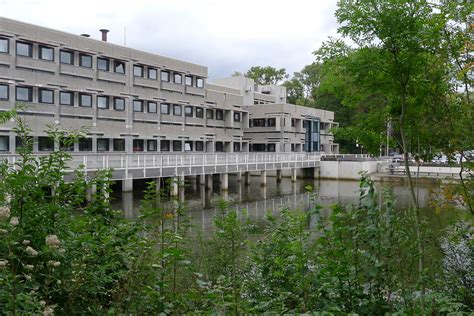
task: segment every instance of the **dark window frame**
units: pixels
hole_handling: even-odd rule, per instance
[[[67,50],[60,50],[59,56],[60,62],[61,64],[74,65],[74,55],[75,55],[73,51]],[[69,56],[70,58],[70,62],[65,62],[62,57],[64,56],[61,54],[65,54]]]
[[[59,104],[61,105],[74,106],[74,92],[66,91],[60,91],[59,94]],[[67,94],[71,96],[70,99],[70,103],[63,103],[61,97],[62,94]]]
[[[79,106],[84,107],[91,107],[93,106],[92,95],[90,94],[84,93],[80,93],[79,96]],[[84,106],[82,97],[84,96],[86,96],[90,97],[90,105],[85,105]]]
[[[86,152],[93,151],[93,143],[92,138],[80,138],[78,142],[78,150],[81,152]]]
[[[42,60],[50,61],[54,62],[55,58],[55,53],[54,48],[49,46],[43,45],[39,45],[38,48],[38,54],[39,54],[38,58]],[[52,50],[51,59],[43,58],[43,49]]]
[[[97,138],[97,141],[96,146],[97,152],[109,152],[110,150],[110,138]],[[99,149],[99,145],[103,140],[105,145],[106,143],[106,149]]]
[[[170,104],[168,103],[161,103],[160,106],[160,114],[166,115],[170,115]],[[167,110],[164,110],[165,109]]]
[[[54,104],[54,98],[55,100],[54,94],[54,90],[50,89],[43,88],[39,88],[38,91],[38,103],[49,104]],[[46,102],[43,97],[43,92],[50,92],[51,94],[51,102]]]
[[[0,147],[0,152],[9,152],[10,150],[10,136],[8,135],[0,135],[0,139],[6,139],[6,149],[2,150]]]
[[[148,68],[147,71],[147,78],[153,80],[157,80],[158,78],[158,70],[155,68]],[[151,76],[152,71],[154,74],[154,76]]]
[[[216,120],[224,120],[224,110],[220,109],[216,109],[215,114]]]
[[[79,56],[79,66],[82,67],[91,69],[93,65],[93,60],[92,55],[80,53]],[[87,58],[85,57],[90,58],[90,67],[89,65],[85,65],[84,61],[83,63],[83,58]]]
[[[103,95],[99,95],[98,97],[97,95],[96,105],[97,103],[97,108],[100,109],[109,109],[110,107],[110,97],[108,96]],[[105,107],[101,107],[100,104],[99,99],[105,99],[106,101]]]
[[[193,81],[194,81],[192,76],[186,75],[185,78],[185,85],[188,86],[193,86]],[[188,78],[191,81],[189,82],[188,83]]]
[[[118,60],[114,60],[113,64],[114,68],[114,73],[122,74],[125,75],[126,73],[126,65],[124,61]],[[123,67],[123,71],[118,70],[121,65]]]
[[[196,87],[199,88],[204,88],[204,79],[202,78],[196,78],[195,83],[196,81]]]
[[[275,152],[276,150],[276,145],[274,143],[270,143],[266,145],[267,149],[266,147],[267,151],[268,152]]]
[[[224,152],[225,148],[225,146],[224,142],[220,141],[216,141],[218,142],[215,142],[215,152]]]
[[[125,152],[126,150],[126,140],[123,138],[114,138],[112,141],[112,151],[117,152]]]
[[[132,151],[135,152],[144,152],[145,150],[145,141],[142,139],[133,139],[132,144]]]
[[[173,152],[182,152],[183,150],[183,142],[180,140],[173,140],[172,142]]]
[[[276,118],[268,118],[267,121],[267,126],[270,127],[275,127],[276,125]]]
[[[133,112],[143,112],[144,110],[144,104],[143,100],[133,100],[132,104]],[[140,108],[138,110],[135,106],[136,104],[140,104]]]
[[[214,110],[212,109],[206,109],[206,119],[214,120]]]
[[[200,107],[196,107],[195,112],[196,118],[204,118],[204,108]]]
[[[145,72],[145,70],[143,65],[133,65],[133,76],[136,77],[142,77],[143,79]],[[140,74],[136,74],[136,71],[137,69],[140,70]]]
[[[146,141],[146,147],[147,151],[152,152],[156,152],[158,149],[158,141],[153,139],[149,139],[147,140]],[[153,143],[155,147],[154,148],[154,149],[150,147],[150,143],[151,144]]]
[[[125,109],[126,105],[125,100],[124,98],[114,97],[114,105],[113,103],[114,110],[119,111],[125,111]],[[119,100],[123,101],[123,108],[118,108],[117,105],[117,101]]]
[[[6,54],[10,54],[10,39],[5,37],[0,37],[0,41],[6,41],[6,51],[0,51],[0,53]]]
[[[179,73],[174,73],[173,76],[173,83],[181,85],[183,84],[183,75]],[[179,78],[179,80],[176,79]]]
[[[97,57],[97,70],[103,71],[110,72],[110,58],[102,57]],[[100,62],[102,61],[106,61],[106,65],[105,69],[100,66],[101,65]]]
[[[234,112],[234,122],[241,122],[241,112]]]
[[[196,141],[195,144],[195,151],[203,152],[204,150],[204,142],[202,141]]]
[[[182,110],[182,106],[177,104],[174,104],[173,107],[173,116],[182,116],[183,112]]]
[[[47,136],[38,136],[38,151],[44,151],[49,152],[54,151],[54,140]],[[42,147],[45,146],[46,148]],[[48,145],[50,146],[47,146]]]
[[[0,100],[9,100],[10,98],[10,86],[7,84],[0,84],[0,87],[6,87],[6,97],[2,97],[0,94]]]
[[[171,148],[171,145],[170,140],[161,140],[160,143],[160,152],[169,152]]]
[[[32,102],[33,98],[33,87],[21,86],[16,86],[15,91],[15,99],[16,101],[25,102]],[[25,100],[18,99],[18,89],[28,89],[28,98]]]
[[[158,109],[158,106],[157,102],[149,101],[147,103],[147,113],[157,113]],[[154,111],[152,110],[150,110],[150,106],[152,103],[155,107]]]
[[[184,113],[185,117],[193,117],[194,111],[193,107],[191,106],[185,106]]]
[[[170,82],[170,75],[171,75],[169,71],[160,71],[160,80],[166,82]],[[166,78],[164,78],[164,75],[166,75]]]
[[[33,56],[33,44],[28,42],[18,41],[16,43],[16,55],[19,56],[32,58]],[[21,54],[20,55],[18,51],[18,47],[19,43],[21,45],[26,45],[28,48],[28,53],[27,55]]]

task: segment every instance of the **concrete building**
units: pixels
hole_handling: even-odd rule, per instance
[[[88,137],[65,149],[76,152],[122,152],[126,153],[139,152],[240,152],[255,151],[286,152],[321,151],[327,153],[338,153],[338,147],[328,130],[336,125],[332,112],[286,104],[286,88],[278,86],[257,86],[250,78],[234,77],[218,80],[213,84],[208,82],[207,67],[140,51],[107,42],[107,30],[102,30],[102,40],[97,40],[85,35],[74,35],[0,17],[0,111],[11,109],[17,102],[27,104],[26,109],[21,113],[34,133],[34,150],[40,152],[53,150],[62,144],[53,144],[45,132],[48,124],[57,124],[66,129],[77,129],[88,126]],[[13,153],[20,144],[13,131],[13,121],[0,127],[0,152]]]

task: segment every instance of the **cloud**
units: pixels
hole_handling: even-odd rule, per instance
[[[110,28],[109,41],[123,46],[126,32],[126,46],[208,66],[210,79],[229,75],[237,70],[243,72],[254,65],[269,65],[280,68],[286,68],[289,73],[299,70],[314,60],[311,53],[330,35],[334,35],[336,30],[336,22],[334,15],[337,1],[306,1],[300,0],[286,1],[250,0],[228,1],[204,0],[197,1],[189,0],[174,1],[156,0],[136,0],[132,2],[123,0],[107,1],[83,0],[79,2],[50,0],[39,1],[33,0],[20,1],[14,0],[2,0],[0,4],[0,15],[77,34],[88,33],[95,38],[100,38],[99,28]]]

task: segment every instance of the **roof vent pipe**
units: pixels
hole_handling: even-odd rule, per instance
[[[88,38],[91,36],[88,34],[82,33],[84,34],[80,34],[80,36]]]
[[[107,33],[110,31],[106,29],[101,29],[99,30],[102,34],[102,41],[107,42]]]

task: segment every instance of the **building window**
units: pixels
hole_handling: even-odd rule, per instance
[[[97,108],[104,109],[109,109],[109,97],[107,96],[98,96],[97,99]]]
[[[148,68],[148,78],[154,80],[158,79],[157,78],[157,69],[153,68]]]
[[[16,54],[20,56],[31,57],[33,56],[33,45],[30,43],[21,42],[17,42],[16,45]]]
[[[192,86],[193,84],[193,77],[191,76],[185,76],[185,85],[188,86]]]
[[[9,86],[7,85],[0,84],[0,100],[8,100],[9,98]]]
[[[275,144],[268,144],[267,147],[267,151],[270,152],[275,152],[275,148],[276,148]]]
[[[209,119],[213,119],[214,117],[214,111],[211,109],[207,109],[206,112],[206,118]]]
[[[182,84],[182,75],[180,74],[175,73],[174,76],[174,83],[178,84]]]
[[[114,98],[114,110],[120,111],[124,111],[125,109],[125,100],[122,98]]]
[[[113,139],[113,151],[125,152],[125,139]]]
[[[170,73],[166,71],[161,71],[161,81],[169,82],[170,80]]]
[[[191,106],[186,106],[185,109],[185,116],[188,117],[193,117],[193,107]]]
[[[160,143],[160,151],[165,152],[171,151],[170,150],[170,141],[168,140],[161,140]]]
[[[39,58],[43,60],[54,61],[54,49],[50,47],[44,46],[39,46]]]
[[[147,112],[150,113],[157,113],[157,103],[155,102],[148,102],[147,107]]]
[[[117,73],[121,74],[125,74],[125,62],[121,61],[114,60],[114,72]]]
[[[196,78],[196,87],[200,88],[204,88],[204,79],[200,78]]]
[[[97,141],[97,150],[98,152],[109,151],[109,139],[107,138],[98,138]]]
[[[25,137],[21,137],[17,136],[15,138],[15,146],[17,151],[20,150],[32,151],[33,149],[33,137],[29,136]]]
[[[84,54],[80,54],[79,57],[79,64],[81,67],[92,68],[92,56]]]
[[[74,144],[71,139],[62,138],[60,139],[59,140],[59,147],[61,151],[66,151],[70,152],[74,151]]]
[[[182,116],[182,109],[181,105],[174,105],[173,108],[173,115],[176,116]]]
[[[17,101],[32,102],[32,87],[25,87],[17,86],[16,89],[16,99]]]
[[[252,144],[251,149],[253,150],[251,151],[258,152],[264,152],[265,150],[265,144]]]
[[[61,105],[66,105],[73,106],[74,104],[74,96],[72,92],[67,92],[61,91],[59,94],[59,100]]]
[[[195,150],[198,151],[203,151],[204,149],[204,145],[203,141],[196,141],[195,144]]]
[[[109,71],[110,64],[110,60],[107,58],[97,58],[97,66],[98,70],[107,71]]]
[[[136,112],[143,112],[143,101],[139,100],[133,100],[133,111]]]
[[[133,151],[136,152],[143,152],[144,150],[144,140],[140,139],[134,139],[133,142]]]
[[[38,137],[38,150],[41,151],[53,151],[54,149],[54,140],[48,137]]]
[[[9,136],[0,136],[0,151],[9,151]]]
[[[83,138],[79,139],[79,151],[92,151],[92,139],[90,138]]]
[[[192,141],[185,141],[184,144],[184,151],[187,152],[192,151],[193,144]]]
[[[37,100],[41,103],[53,104],[54,102],[54,94],[53,90],[45,89],[39,89],[39,100]]]
[[[83,107],[92,107],[92,95],[86,94],[81,93],[79,96],[79,105]]]
[[[268,125],[266,126],[273,127],[276,125],[276,119],[274,118],[268,118],[267,123]]]
[[[219,109],[216,109],[216,120],[224,120],[224,111]]]
[[[255,127],[265,127],[265,119],[253,119],[252,122],[252,126]]]
[[[147,151],[157,151],[157,140],[147,140]]]
[[[215,142],[215,151],[218,152],[223,152],[224,150],[224,146],[223,142]]]
[[[160,108],[160,113],[162,114],[169,115],[170,113],[170,105],[167,103],[161,103]]]
[[[204,113],[203,108],[197,107],[196,108],[196,118],[202,118],[204,117]]]
[[[9,53],[9,40],[6,38],[0,38],[0,53]]]
[[[176,141],[173,141],[173,151],[178,152],[182,151],[182,141],[178,140],[174,140]]]
[[[60,63],[65,64],[70,64],[70,65],[74,64],[74,53],[70,51],[66,51],[62,50],[60,52]]]
[[[133,68],[133,72],[134,76],[141,77],[143,77],[144,73],[144,69],[143,66],[134,65]]]
[[[236,152],[240,152],[241,150],[241,146],[239,145],[242,145],[238,142],[234,142],[233,145],[233,151]]]
[[[234,112],[234,122],[241,122],[241,113],[239,112]]]
[[[291,127],[295,127],[296,125],[296,119],[292,118],[291,121]]]

